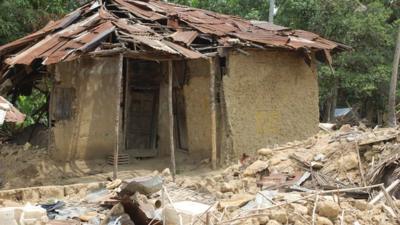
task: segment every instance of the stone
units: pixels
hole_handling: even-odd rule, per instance
[[[96,212],[89,212],[87,213],[86,213],[82,215],[79,216],[79,219],[83,222],[87,222],[96,217],[98,217],[98,213]]]
[[[259,217],[258,220],[259,224],[263,224],[261,225],[267,224],[269,220],[270,220],[268,216],[261,216],[263,217]]]
[[[333,225],[333,222],[327,218],[325,217],[319,217],[321,216],[317,217],[316,221],[316,225]]]
[[[323,166],[323,163],[314,161],[311,162],[311,167],[315,170],[319,170],[323,168],[324,164]]]
[[[336,218],[339,214],[341,210],[338,204],[332,201],[322,201],[318,203],[318,208],[317,206],[318,214],[321,216],[331,218]]]
[[[360,200],[356,200],[354,203],[354,207],[358,209],[359,210],[364,211],[368,209],[369,207],[368,203],[366,201]]]
[[[117,179],[113,181],[108,183],[106,186],[107,189],[112,190],[118,187],[122,184],[122,180],[118,179]]]
[[[270,158],[272,157],[274,153],[272,149],[267,148],[263,148],[261,149],[260,149],[257,151],[259,155],[266,156],[264,157]]]
[[[205,180],[207,185],[214,186],[214,188],[216,184],[217,184],[215,180],[212,178],[207,177]]]
[[[307,215],[308,213],[308,208],[302,205],[295,203],[293,203],[289,205],[293,208],[294,212],[295,212],[301,215]]]
[[[254,196],[249,194],[235,194],[237,195],[233,195],[230,199],[221,200],[219,204],[221,208],[229,208],[233,207],[234,208],[241,207],[250,201],[254,199]]]
[[[340,132],[345,133],[352,131],[352,129],[351,125],[347,124],[343,125],[339,130]]]
[[[268,168],[268,162],[260,160],[257,160],[245,169],[243,173],[243,176],[255,176],[256,174],[265,170]]]
[[[343,168],[347,171],[358,168],[358,157],[356,153],[354,152],[349,152],[351,153],[346,154],[340,158],[338,162],[338,166],[341,168]]]
[[[233,185],[227,182],[223,182],[225,183],[222,183],[220,190],[222,193],[233,192],[235,188],[232,186]]]
[[[288,216],[286,212],[287,211],[281,210],[276,210],[272,211],[272,212],[270,216],[271,219],[276,221],[282,224],[287,224],[288,220]]]
[[[279,221],[273,220],[269,220],[267,224],[268,225],[281,225],[281,223],[277,222]]]
[[[161,177],[162,175],[164,178],[169,177],[171,177],[171,172],[169,168],[164,169],[161,173]]]

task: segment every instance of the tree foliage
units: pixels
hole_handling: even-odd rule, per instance
[[[76,6],[78,2],[70,0],[0,0],[0,45],[25,35],[33,31],[40,29],[50,21],[58,18]]]

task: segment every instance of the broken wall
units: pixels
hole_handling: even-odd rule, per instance
[[[237,52],[230,52],[227,59],[228,74],[223,77],[223,91],[226,108],[226,116],[228,121],[229,133],[232,142],[233,154],[238,156],[244,153],[253,153],[260,148],[291,141],[304,139],[318,132],[319,111],[318,104],[318,85],[315,59],[311,66],[307,65],[302,55],[296,52],[282,51],[259,51],[253,50],[248,56]],[[232,154],[230,149],[224,149],[225,154]]]
[[[99,58],[82,58],[74,61],[57,64],[55,70],[56,81],[51,99],[51,118],[53,122],[52,134],[55,148],[52,152],[54,157],[61,160],[102,158],[112,153],[116,146],[117,139],[115,129],[117,114],[117,105],[119,102],[120,94],[118,90],[119,76],[122,72],[122,57],[116,55],[115,57]],[[70,98],[71,103],[62,102],[63,98],[66,102]],[[71,111],[69,114],[64,111]],[[70,97],[64,98],[69,95]]]

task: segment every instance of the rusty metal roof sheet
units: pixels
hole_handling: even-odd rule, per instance
[[[323,38],[316,34],[305,31],[292,29],[262,21],[250,21],[234,16],[225,15],[205,10],[188,7],[156,0],[112,0],[108,1],[93,1],[77,9],[58,21],[49,23],[46,27],[32,34],[0,47],[0,58],[4,59],[5,66],[11,66],[19,64],[29,65],[35,60],[42,60],[42,64],[47,65],[74,59],[86,53],[90,54],[110,52],[107,46],[118,46],[118,53],[125,51],[137,55],[141,53],[158,51],[164,55],[169,54],[189,58],[196,58],[205,57],[205,53],[216,50],[220,47],[230,47],[239,48],[243,47],[280,48],[291,50],[306,49],[310,51],[321,52],[329,58],[329,53],[349,49],[347,46]]]
[[[176,42],[180,42],[184,43],[189,46],[195,39],[198,35],[198,32],[196,31],[177,31],[171,35],[171,38]]]
[[[16,123],[20,123],[24,122],[26,116],[22,113],[9,102],[4,98],[1,95],[0,98],[0,125],[2,125],[4,121],[9,122]]]

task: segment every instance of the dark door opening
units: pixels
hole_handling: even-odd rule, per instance
[[[125,149],[132,155],[138,157],[155,157],[157,154],[157,137],[159,102],[159,93],[160,81],[162,76],[161,71],[161,65],[157,63],[148,61],[128,61],[127,65],[125,99]]]
[[[127,141],[126,145],[128,150],[152,149],[156,149],[157,118],[158,90],[134,90],[129,94],[131,94],[129,107],[129,115],[127,119]]]

